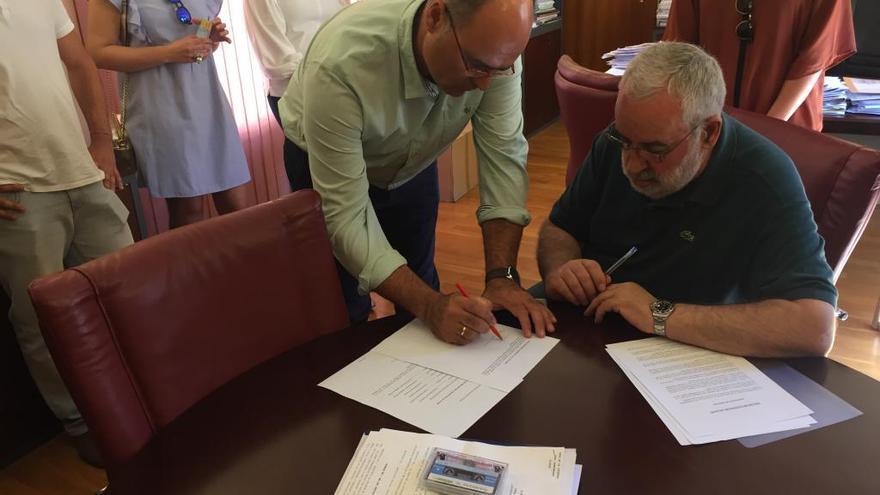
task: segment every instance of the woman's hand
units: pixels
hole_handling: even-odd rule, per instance
[[[202,59],[210,55],[213,50],[213,42],[208,38],[200,38],[194,35],[190,35],[179,39],[165,46],[166,53],[165,60],[166,63],[191,63]]]

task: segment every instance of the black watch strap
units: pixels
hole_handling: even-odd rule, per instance
[[[487,271],[485,278],[485,282],[489,283],[488,282],[493,279],[498,278],[505,278],[509,279],[513,281],[518,285],[520,285],[520,278],[519,274],[514,266],[505,266],[507,267],[498,268]]]

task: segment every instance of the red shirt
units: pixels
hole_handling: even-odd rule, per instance
[[[803,77],[820,70],[820,77],[802,104],[789,119],[791,123],[819,131],[822,129],[822,91],[824,71],[856,52],[856,46],[850,0],[753,0],[752,22],[754,30],[754,38],[747,48],[741,85],[740,108],[766,114],[774,103],[784,82]],[[736,34],[736,26],[744,18],[736,11],[734,0],[673,0],[663,39],[697,43],[717,58],[723,70],[728,90],[726,104],[732,105],[740,41]]]

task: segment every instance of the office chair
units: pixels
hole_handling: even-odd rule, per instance
[[[837,281],[848,259],[867,226],[880,198],[880,152],[759,114],[726,106],[725,111],[735,118],[773,141],[791,157],[800,175],[818,227],[819,234],[824,238],[826,258],[833,271],[833,282]],[[566,178],[566,184],[575,176],[588,153],[594,137],[613,121],[618,78],[579,66],[566,55],[559,60],[556,83],[562,117],[571,141],[569,162]],[[880,330],[880,301],[872,325]],[[838,316],[845,320],[846,313],[840,310]]]
[[[99,259],[35,281],[28,287],[48,346],[60,372],[91,431],[108,468],[117,466],[131,458],[149,439],[187,409],[219,387],[257,365],[307,341],[348,326],[348,318],[318,196],[313,190],[303,190],[274,201],[166,232]]]

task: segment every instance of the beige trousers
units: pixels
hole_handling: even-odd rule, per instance
[[[26,363],[46,403],[63,423],[67,432],[74,436],[86,432],[87,428],[57,371],[40,332],[37,318],[26,290],[29,283],[38,278],[99,257],[131,244],[133,240],[127,223],[128,211],[115,194],[105,188],[100,181],[80,188],[57,192],[28,192],[0,193],[3,197],[23,204],[26,211],[13,221],[0,219],[0,283],[12,301],[9,316]]]

